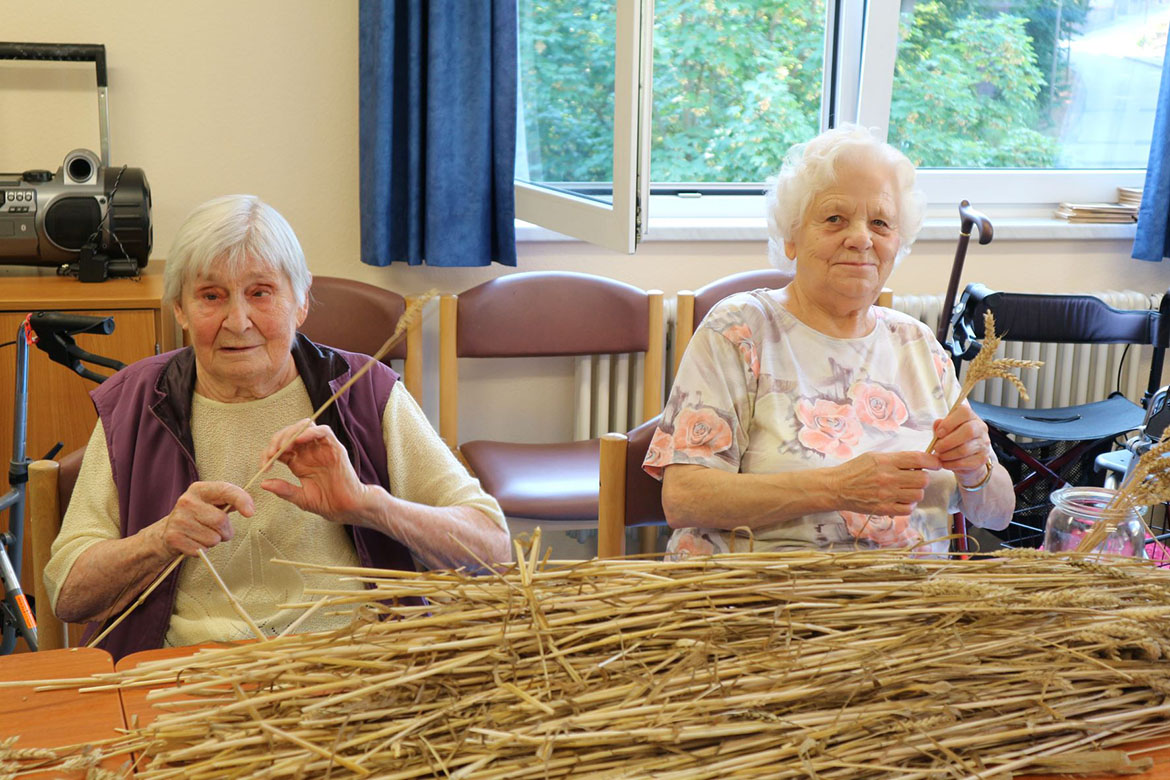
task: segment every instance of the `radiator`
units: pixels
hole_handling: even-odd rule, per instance
[[[978,383],[971,395],[972,400],[998,405],[1031,408],[1049,408],[1101,401],[1116,389],[1135,402],[1139,401],[1147,387],[1152,347],[1130,347],[1127,354],[1125,345],[1065,345],[1027,342],[1005,342],[996,356],[1044,361],[1044,366],[1038,369],[1024,369],[1018,373],[1031,399],[1022,404],[1015,386],[1001,378]],[[942,296],[894,296],[893,308],[917,318],[936,333],[942,308]],[[1158,307],[1162,296],[1127,290],[1090,293],[1114,307],[1121,309],[1149,309]]]
[[[574,386],[576,390],[574,406],[574,439],[581,440],[596,438],[607,432],[624,432],[639,424],[638,412],[642,407],[644,357],[641,353],[629,354],[580,356],[574,359]]]
[[[608,432],[626,432],[642,422],[644,361],[644,353],[582,356],[574,359],[574,440],[583,440],[596,438]],[[676,298],[663,300],[663,319],[665,351],[664,360],[664,397],[659,400],[658,408],[663,405],[672,381],[671,362],[672,337],[677,308]]]

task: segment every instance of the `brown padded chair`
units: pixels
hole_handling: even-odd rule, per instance
[[[795,276],[795,272],[772,269],[761,269],[730,275],[714,281],[694,291],[682,290],[676,296],[677,306],[672,365],[672,376],[676,375],[681,358],[695,330],[712,308],[724,298],[736,293],[760,289],[779,289],[790,283]],[[884,287],[876,303],[888,307],[892,305],[892,291]]]
[[[770,269],[761,269],[734,274],[714,281],[694,291],[685,290],[678,292],[673,359],[673,374],[677,374],[679,362],[695,330],[702,320],[719,301],[733,294],[762,288],[773,289],[782,288],[792,281],[795,273]]]
[[[666,525],[666,521],[661,502],[662,484],[642,470],[642,464],[662,415],[658,415],[626,433],[607,433],[601,437],[598,557],[618,557],[625,554],[625,531],[626,527]]]
[[[536,445],[482,440],[458,443],[457,358],[542,357],[645,352],[642,420],[661,411],[663,354],[662,293],[588,274],[564,272],[524,272],[491,280],[455,296],[443,296],[440,305],[440,434],[449,447],[458,451],[488,493],[496,497],[507,517],[557,521],[592,521],[598,517],[600,439]],[[523,399],[505,414],[524,414]]]
[[[387,289],[355,280],[325,276],[314,276],[310,292],[310,308],[305,321],[298,331],[317,343],[367,355],[374,355],[392,333],[410,300]],[[407,330],[406,336],[397,343],[383,359],[388,366],[393,358],[405,361],[402,373],[405,386],[416,400],[421,400],[422,378],[421,325],[417,319]]]
[[[68,506],[81,465],[84,447],[62,457],[60,461],[38,460],[29,464],[28,485],[28,521],[34,577],[35,618],[37,623],[38,645],[40,650],[58,649],[66,646],[66,626],[52,611],[43,580],[43,571],[50,557],[51,547],[60,529],[61,521]],[[76,646],[84,625],[70,626],[70,646]]]

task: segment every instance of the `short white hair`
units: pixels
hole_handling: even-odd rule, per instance
[[[285,274],[289,280],[298,306],[303,305],[312,280],[301,245],[287,220],[273,208],[253,195],[226,195],[204,202],[190,212],[179,229],[166,260],[164,276],[164,302],[179,302],[184,285],[197,277],[207,275],[214,265],[233,275],[242,272],[250,263],[258,262]]]
[[[815,195],[837,182],[839,162],[846,158],[850,163],[869,163],[887,168],[894,180],[898,211],[897,230],[902,242],[895,263],[907,255],[922,226],[926,204],[925,195],[916,186],[916,168],[904,154],[889,144],[877,139],[871,131],[856,125],[848,124],[822,133],[806,143],[797,144],[790,148],[777,175],[769,179],[766,197],[766,211],[769,234],[769,260],[779,270],[792,271],[796,264],[785,255],[785,244],[795,236]]]

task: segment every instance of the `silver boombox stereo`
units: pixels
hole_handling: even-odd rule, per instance
[[[102,157],[87,149],[76,149],[68,153],[55,173],[41,168],[15,173],[0,173],[0,264],[58,266],[59,275],[75,274],[83,281],[101,281],[112,276],[136,276],[147,263],[152,246],[151,193],[143,169],[109,165],[109,150],[105,48],[100,45],[0,43],[0,59],[94,61],[97,74]]]

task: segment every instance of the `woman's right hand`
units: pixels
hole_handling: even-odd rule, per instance
[[[234,530],[228,516],[229,512],[236,511],[248,518],[255,512],[253,498],[238,486],[225,482],[193,482],[179,498],[171,512],[151,526],[165,555],[171,558],[180,554],[192,556],[234,537]]]
[[[924,497],[929,478],[926,471],[940,468],[939,458],[933,454],[909,451],[890,453],[865,453],[834,468],[836,488],[841,504],[837,509],[870,515],[889,516],[907,516]]]

